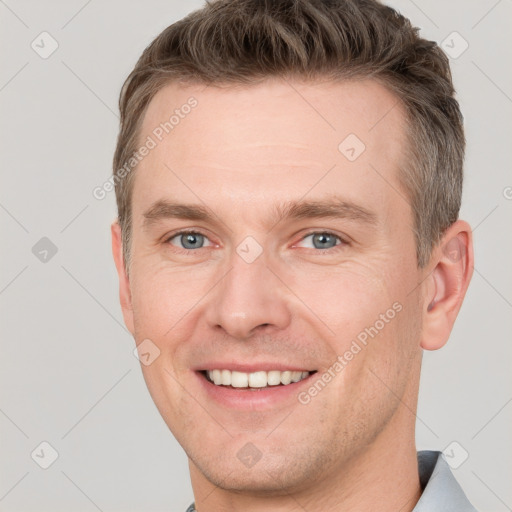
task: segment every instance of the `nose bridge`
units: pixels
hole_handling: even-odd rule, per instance
[[[254,248],[249,240],[246,245],[243,241],[233,253],[230,259],[230,269],[224,276],[216,287],[210,301],[208,319],[211,327],[222,327],[228,335],[240,339],[250,337],[254,329],[263,325],[282,329],[286,327],[290,321],[290,315],[287,296],[283,284],[267,266],[268,260],[265,254],[261,253],[255,257]]]

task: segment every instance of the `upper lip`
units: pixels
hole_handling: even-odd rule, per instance
[[[286,371],[293,371],[310,372],[317,371],[309,367],[305,367],[304,365],[290,364],[279,362],[242,363],[213,361],[211,362],[204,363],[193,368],[196,371],[212,370],[216,369],[223,370],[236,371],[246,373],[251,373],[259,371],[270,371],[275,370],[283,372]]]

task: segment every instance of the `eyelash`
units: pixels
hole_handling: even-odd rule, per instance
[[[335,237],[341,242],[335,246],[327,249],[319,249],[311,248],[314,252],[329,253],[333,251],[340,250],[344,246],[348,245],[350,243],[341,236],[329,231],[318,230],[314,230],[305,234],[300,240],[301,242],[308,237],[312,235],[318,234],[322,234]],[[200,230],[192,229],[186,229],[174,233],[170,235],[165,239],[164,243],[170,245],[169,242],[174,238],[181,235],[192,234],[197,234],[201,235],[206,238],[209,239],[207,235]],[[178,247],[172,246],[174,251],[175,250],[181,253],[190,254],[204,248],[204,247],[194,250],[190,249],[186,249]]]

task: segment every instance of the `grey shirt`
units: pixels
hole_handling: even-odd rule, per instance
[[[420,451],[418,454],[418,465],[422,494],[418,502],[412,512],[477,512],[466,497],[463,491],[453,475],[448,464],[441,455],[440,451]],[[189,506],[186,512],[196,512],[194,503]]]
[[[453,475],[449,466],[442,456],[441,452],[437,451],[420,451],[418,454],[418,462],[420,481],[423,492],[413,512],[478,512],[471,504]]]

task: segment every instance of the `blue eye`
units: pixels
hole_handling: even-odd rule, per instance
[[[205,235],[194,231],[182,231],[173,235],[166,241],[174,245],[171,241],[177,239],[181,245],[179,248],[190,250],[193,249],[199,249],[203,248],[206,241],[210,242]],[[206,244],[211,246],[211,243]]]
[[[312,244],[314,249],[330,249],[336,246],[341,244],[343,241],[339,236],[329,232],[315,232],[309,234],[304,237],[301,241],[302,242],[311,237]],[[341,243],[336,243],[339,241]]]

